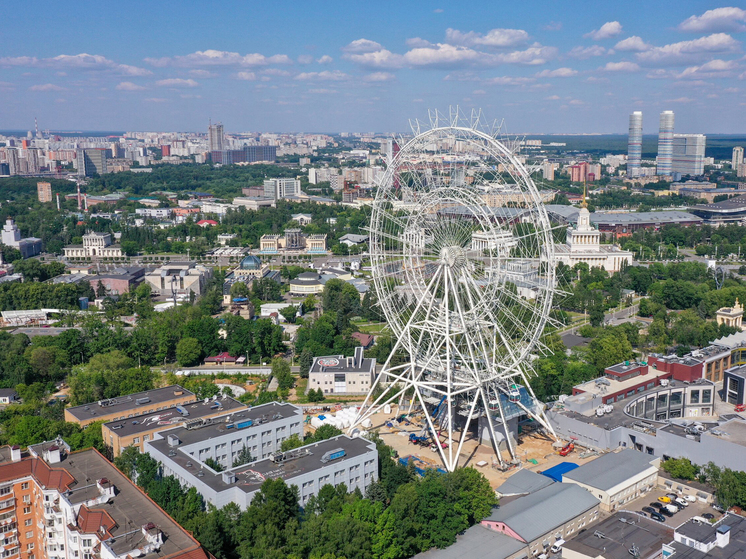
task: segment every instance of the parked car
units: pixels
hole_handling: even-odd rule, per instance
[[[650,506],[656,509],[661,509],[663,506],[663,504],[658,502],[654,502],[650,503]]]
[[[689,502],[685,499],[681,497],[679,497],[674,501],[675,503],[680,505],[683,507],[687,507],[689,506]]]
[[[666,510],[672,514],[675,514],[679,512],[679,507],[673,504],[668,504],[670,505],[666,505],[663,509],[660,510]]]
[[[562,545],[565,543],[565,539],[558,539],[550,549],[551,553],[555,554],[560,553],[562,549]]]
[[[659,510],[659,513],[663,515],[668,517],[672,517],[673,515],[673,513],[668,510],[668,509],[664,507]]]
[[[647,507],[643,507],[642,510],[643,511],[650,514],[657,513],[656,509],[652,507],[646,506]]]
[[[659,502],[667,504],[671,502],[671,499],[668,497],[666,496],[662,496],[658,498],[658,500]]]
[[[665,522],[665,517],[659,513],[652,513],[651,516],[651,518],[657,521],[661,522]]]
[[[641,511],[638,511],[638,514],[644,517],[647,517],[648,516],[645,512]]]
[[[715,518],[715,516],[711,513],[705,513],[701,515],[701,516],[707,520],[711,520]]]
[[[669,493],[665,495],[674,502],[678,497],[679,496],[675,493]]]
[[[725,509],[721,506],[718,504],[714,504],[713,503],[712,508],[718,512],[723,513],[725,513]]]

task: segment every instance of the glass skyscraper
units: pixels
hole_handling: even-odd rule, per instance
[[[672,176],[672,155],[673,143],[674,121],[674,111],[665,111],[660,114],[659,140],[658,147],[657,170],[657,175]]]
[[[642,130],[642,120],[643,116],[641,111],[635,111],[630,115],[629,122],[627,172],[628,177],[636,177],[640,176],[641,158]]]

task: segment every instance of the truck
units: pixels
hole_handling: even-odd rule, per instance
[[[571,453],[574,449],[574,444],[573,442],[569,442],[566,446],[559,451],[560,456],[564,457]]]

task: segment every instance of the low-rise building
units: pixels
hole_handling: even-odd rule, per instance
[[[204,463],[205,456],[197,451],[194,443],[189,443],[193,435],[200,436],[200,430],[193,430],[188,441],[181,440],[183,429],[158,433],[155,440],[146,443],[146,451],[162,464],[164,475],[174,475],[184,486],[196,488],[206,501],[219,508],[233,502],[243,509],[247,508],[266,479],[283,479],[286,484],[298,487],[299,505],[304,505],[326,485],[337,486],[344,483],[350,492],[358,490],[364,493],[370,484],[378,478],[378,454],[375,444],[364,438],[352,438],[342,435],[308,445],[286,452],[279,452],[279,437],[262,459],[227,469],[218,473]],[[250,445],[252,441],[244,441],[245,428],[240,429],[236,422],[222,445],[229,445],[231,449],[237,446],[232,443]],[[271,438],[272,425],[259,426],[256,430],[255,437],[263,430],[269,430]],[[298,413],[293,420],[298,422],[297,432],[303,430],[300,425],[302,414]],[[251,411],[265,407],[258,406]],[[228,451],[224,447],[220,452]]]
[[[20,401],[17,391],[14,389],[9,388],[0,389],[0,405],[5,405]]]
[[[746,366],[738,366],[725,371],[722,395],[722,400],[736,406],[746,404]]]
[[[727,326],[741,330],[744,311],[744,307],[740,304],[738,298],[733,306],[734,307],[725,307],[721,308],[716,311],[716,321],[718,325],[724,324]]]
[[[628,559],[632,557],[639,559],[659,559],[664,545],[673,538],[673,530],[667,525],[634,513],[624,512],[617,512],[595,525],[592,530],[585,530],[563,544],[562,549],[562,559]]]
[[[490,529],[504,534],[526,545],[529,557],[548,552],[550,547],[598,519],[599,511],[599,500],[589,492],[574,484],[553,483],[512,500],[494,509],[490,515],[482,520],[481,524]]]
[[[65,258],[92,258],[96,259],[103,258],[122,258],[123,254],[120,245],[116,244],[112,244],[112,234],[89,231],[82,237],[83,245],[69,245],[63,248]]]
[[[2,230],[1,235],[2,244],[11,247],[17,248],[21,254],[22,258],[28,258],[40,254],[42,250],[42,240],[34,237],[22,238],[20,231],[12,218],[7,218]]]
[[[94,290],[97,290],[99,283],[104,287],[109,295],[119,295],[130,291],[144,281],[145,271],[144,267],[126,267],[116,268],[107,273],[96,275],[84,275],[85,280],[89,281]]]
[[[321,280],[321,276],[316,272],[303,272],[289,282],[290,289],[289,294],[296,296],[305,296],[311,294],[318,294],[322,292],[324,288],[324,285]]]
[[[148,208],[139,208],[135,209],[135,214],[142,217],[158,219],[165,219],[169,217],[172,212],[172,208],[154,208],[150,207]],[[143,204],[144,202],[142,199],[138,201]]]
[[[364,358],[364,347],[357,346],[352,357],[345,357],[341,355],[333,356],[315,357],[309,372],[307,389],[320,389],[326,394],[367,394],[372,386],[376,375],[376,360],[372,358]]]
[[[574,483],[587,490],[600,500],[602,510],[609,511],[614,511],[656,487],[660,459],[631,449],[625,449],[618,452],[614,452],[603,455],[562,475],[563,483]]]
[[[291,215],[291,219],[297,222],[299,226],[303,227],[311,223],[313,219],[312,214],[297,213]]]
[[[276,208],[276,201],[272,198],[266,198],[262,196],[248,196],[246,197],[237,197],[233,199],[233,205],[255,211],[259,210],[260,208],[267,207]]]
[[[261,237],[260,242],[260,254],[268,255],[283,252],[291,252],[299,253],[303,252],[315,254],[326,254],[326,234],[316,234],[306,235],[302,233],[300,229],[287,229],[283,235],[273,234],[266,234]]]
[[[249,254],[244,257],[239,264],[233,271],[234,277],[244,279],[249,277],[259,279],[264,277],[270,272],[268,264],[263,264],[257,256]]]
[[[662,547],[662,553],[664,558],[687,559],[723,559],[740,558],[746,555],[746,517],[730,512],[724,515],[715,522],[711,523],[702,517],[693,517],[674,529],[673,540]]]
[[[193,262],[175,262],[164,265],[149,272],[145,276],[145,280],[151,287],[153,293],[157,295],[164,295],[169,296],[174,292],[178,295],[184,295],[191,292],[198,296],[203,293],[213,273],[212,268]]]
[[[125,420],[193,402],[197,399],[195,394],[176,384],[165,387],[118,397],[66,408],[64,412],[65,421],[76,423],[82,427],[97,421]]]

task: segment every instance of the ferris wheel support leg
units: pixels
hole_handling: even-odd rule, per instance
[[[420,393],[419,388],[415,385],[415,393],[422,406],[423,410],[425,410],[424,414],[430,430],[431,435],[434,441],[439,441],[435,427],[429,414],[426,410],[425,404]],[[440,444],[436,444],[439,453],[444,464],[449,472],[454,470],[450,467],[445,454]]]
[[[499,409],[501,421],[503,429],[510,455],[514,460],[516,457],[516,453],[513,447],[510,437],[510,432],[508,424],[506,420],[502,404],[499,393],[497,395],[497,401]]]
[[[475,393],[474,396],[469,413],[462,431],[457,450],[456,455],[458,464],[458,457],[459,457],[469,429],[470,424],[473,418],[474,413],[479,397],[479,395]]]
[[[554,430],[548,420],[543,410],[538,413],[533,413],[531,414],[551,435],[556,441],[558,438]],[[529,383],[527,379],[524,376],[525,385],[530,394],[533,401],[536,402],[538,401],[535,396],[534,392]]]
[[[487,420],[488,427],[490,431],[491,441],[494,451],[499,461],[501,466],[505,464],[502,458],[501,453],[492,421],[492,417],[490,416],[488,404],[488,400],[484,390],[483,386],[479,386],[479,390],[483,403],[485,411],[486,411],[485,416]]]

